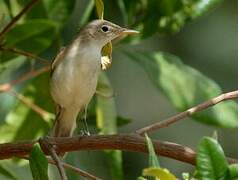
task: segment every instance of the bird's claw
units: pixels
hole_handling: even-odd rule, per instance
[[[90,136],[90,132],[86,130],[81,130],[80,132],[81,136]]]

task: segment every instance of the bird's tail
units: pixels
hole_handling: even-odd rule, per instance
[[[64,108],[60,108],[58,113],[57,114],[54,125],[53,130],[52,136],[55,137],[68,137],[72,136],[74,130],[76,126],[76,120],[78,112],[78,111],[70,109],[70,110]]]

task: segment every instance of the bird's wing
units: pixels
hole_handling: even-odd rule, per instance
[[[66,47],[62,47],[59,52],[53,60],[51,64],[51,75],[55,69],[56,68],[58,64],[61,64],[59,63],[63,60],[66,49]]]

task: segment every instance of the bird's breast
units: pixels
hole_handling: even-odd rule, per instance
[[[53,84],[52,88],[55,93],[51,96],[56,96],[54,99],[55,101],[63,106],[71,105],[80,106],[88,104],[96,90],[97,82],[99,73],[101,68],[100,59],[101,58],[100,51],[96,51],[93,49],[90,50],[77,48],[77,49],[72,48],[65,56],[65,58],[62,62],[56,69],[53,75],[52,80]]]

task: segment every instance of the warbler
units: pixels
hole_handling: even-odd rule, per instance
[[[101,50],[107,43],[120,36],[127,34],[134,34],[139,32],[125,28],[124,28],[105,20],[94,20],[81,29],[75,39],[66,47],[59,52],[53,61],[52,66],[52,74],[50,82],[50,91],[53,99],[56,104],[56,117],[53,129],[52,136],[57,137],[68,137],[72,135],[76,126],[76,120],[79,113],[87,108],[87,106],[95,93],[99,74],[101,70]]]

